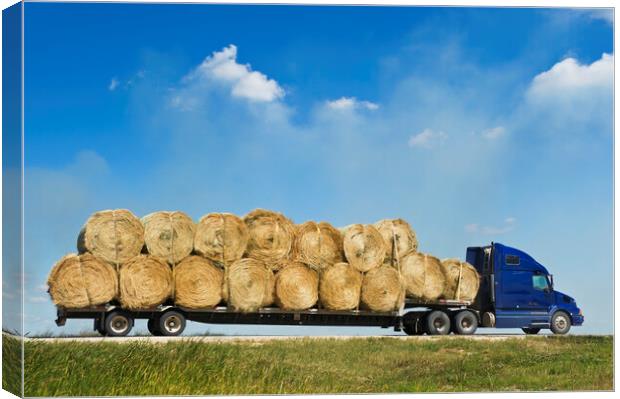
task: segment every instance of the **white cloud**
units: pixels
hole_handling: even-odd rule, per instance
[[[108,86],[109,91],[113,91],[118,87],[120,83],[118,79],[115,77],[113,78],[112,78]]]
[[[595,9],[589,9],[583,11],[584,15],[591,19],[596,20],[602,20],[608,23],[613,26],[614,18],[614,12],[612,8],[599,8]]]
[[[368,101],[363,100],[361,101],[354,97],[344,97],[334,100],[327,100],[326,104],[328,108],[336,110],[364,109],[372,111],[379,109],[379,105],[375,103]]]
[[[214,52],[209,56],[189,75],[185,79],[186,82],[190,82],[195,79],[199,79],[223,82],[231,86],[231,96],[242,98],[256,102],[272,102],[284,97],[285,93],[284,89],[274,80],[269,78],[264,74],[258,71],[252,71],[250,64],[241,64],[237,63],[237,47],[232,44],[218,52]]]
[[[435,146],[443,143],[447,138],[447,134],[442,131],[435,131],[427,128],[418,134],[414,135],[409,138],[408,143],[409,147],[418,147],[431,148]]]
[[[523,107],[520,111],[522,117],[517,120],[521,125],[516,128],[541,134],[578,137],[579,135],[591,137],[604,135],[608,136],[613,130],[613,100],[614,56],[609,54],[603,54],[600,59],[588,64],[582,64],[573,58],[567,58],[555,64],[552,68],[537,75],[532,81],[526,92]]]
[[[484,130],[481,134],[483,138],[487,139],[488,140],[494,140],[504,136],[506,133],[506,128],[502,126],[498,126],[496,127]]]
[[[538,102],[547,100],[551,98],[560,99],[567,96],[576,96],[583,95],[592,90],[605,89],[613,87],[613,74],[614,56],[609,54],[604,53],[601,58],[589,65],[580,64],[575,58],[567,58],[557,63],[549,70],[541,73],[534,78],[527,92],[527,96],[530,101]]]
[[[464,228],[465,232],[473,234],[494,235],[498,235],[505,234],[515,229],[516,218],[512,217],[509,217],[504,220],[503,226],[482,226],[476,223],[467,224]]]

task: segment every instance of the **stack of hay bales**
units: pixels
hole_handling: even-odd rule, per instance
[[[77,308],[101,305],[116,301],[126,309],[148,309],[166,303],[194,309],[205,309],[224,304],[234,311],[251,312],[274,305],[283,309],[298,311],[316,307],[332,310],[365,310],[377,312],[388,312],[403,309],[405,296],[425,303],[440,299],[474,300],[479,287],[479,277],[473,266],[455,259],[440,260],[430,255],[419,253],[416,233],[404,219],[386,219],[373,224],[354,224],[338,230],[326,222],[307,222],[297,225],[280,213],[262,209],[252,211],[242,218],[229,213],[208,213],[195,223],[184,212],[155,212],[139,219],[129,211],[120,209],[96,212],[88,219],[78,235],[78,254],[69,254],[55,264],[48,278],[49,292],[57,307]]]

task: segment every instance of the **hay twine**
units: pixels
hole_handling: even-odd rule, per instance
[[[129,309],[137,309],[148,308],[160,305],[173,295],[174,286],[173,281],[172,271],[169,265],[163,259],[148,255],[141,254],[131,259],[120,267],[120,301],[123,307]]]
[[[406,296],[424,301],[432,301],[438,299],[444,291],[445,283],[445,276],[439,259],[430,255],[419,253],[411,253],[402,259],[400,263],[402,275],[406,290]]]
[[[334,265],[322,271],[321,274],[319,288],[319,296],[321,305],[328,310],[351,310],[355,309],[359,306],[362,283],[362,274],[356,269],[352,267],[347,263],[342,262]]]
[[[106,210],[97,212],[91,215],[79,233],[77,246],[80,253],[89,252],[103,260],[117,266],[127,261],[140,253],[144,245],[144,229],[142,224],[138,218],[131,212],[127,210],[122,209],[118,210]]]
[[[175,265],[192,253],[194,242],[194,224],[191,218],[187,214],[177,211],[160,211],[149,214],[141,219],[144,226],[144,239],[149,254],[165,259],[172,265]]]
[[[265,263],[259,260],[250,258],[244,258],[235,262],[228,267],[228,272],[226,278],[227,289],[223,290],[225,298],[224,298],[232,309],[242,312],[253,312],[263,307],[270,306],[274,301],[274,291],[275,279],[272,271],[267,267]]]
[[[174,292],[174,301],[176,305],[194,309],[211,308],[222,302],[222,288],[224,280],[224,272],[218,267],[212,261],[199,256],[189,256],[173,268]]]
[[[469,301],[473,301],[478,293],[480,282],[480,276],[474,267],[470,264],[454,258],[441,260],[441,264],[446,280],[444,291],[442,296],[446,299]]]
[[[248,229],[249,234],[249,238],[245,254],[246,257],[263,261],[267,266],[273,270],[279,270],[282,266],[282,262],[290,258],[295,234],[295,229],[293,224],[290,220],[280,213],[261,209],[256,209],[246,215],[243,219]]]
[[[375,223],[374,226],[381,234],[386,244],[386,249],[384,262],[395,264],[400,261],[409,254],[417,251],[418,243],[415,232],[407,221],[400,219],[384,219]]]
[[[342,234],[330,224],[326,222],[322,222],[318,223],[310,221],[297,226],[296,227],[294,244],[293,249],[293,258],[317,270],[325,269],[333,265],[344,261],[343,242]]]
[[[343,243],[345,256],[349,264],[356,269],[362,272],[366,272],[378,267],[382,264],[385,257],[386,249],[386,244],[381,234],[376,228],[371,225],[353,224],[342,229],[344,238]]]
[[[360,301],[361,307],[372,311],[383,312],[398,310],[404,305],[405,289],[403,282],[399,274],[398,270],[388,265],[383,265],[365,273],[362,284]]]
[[[288,310],[305,310],[314,306],[318,300],[319,278],[318,273],[302,263],[298,262],[292,262],[277,273],[275,283],[275,302],[280,308]]]
[[[196,226],[194,241],[194,250],[200,255],[213,261],[228,264],[239,260],[245,252],[249,237],[248,229],[242,219],[230,213],[209,213],[201,218]]]
[[[101,305],[109,302],[117,296],[118,291],[117,274],[113,266],[100,260],[91,254],[86,253],[82,255],[69,254],[60,259],[53,267],[48,277],[49,293],[54,304],[64,308],[77,308]]]

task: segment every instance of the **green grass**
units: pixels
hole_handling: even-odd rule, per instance
[[[25,396],[169,395],[316,393],[363,393],[468,391],[613,390],[613,338],[608,336],[570,336],[565,337],[532,337],[499,341],[455,339],[423,340],[396,340],[384,338],[363,338],[351,340],[298,340],[257,343],[224,343],[174,342],[163,344],[139,342],[116,344],[107,342],[93,343],[51,343],[27,341],[25,348]]]
[[[21,363],[22,359],[21,352],[21,345],[19,339],[11,336],[3,331],[2,338],[2,389],[12,393],[18,396],[21,396]]]

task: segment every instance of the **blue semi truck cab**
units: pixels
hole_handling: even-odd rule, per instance
[[[482,327],[513,328],[520,328],[527,334],[536,334],[542,329],[548,329],[557,334],[566,334],[572,326],[583,325],[584,317],[574,298],[554,289],[553,275],[531,256],[520,250],[496,242],[488,246],[467,248],[466,260],[476,268],[481,277],[479,292],[472,307],[478,311]]]

